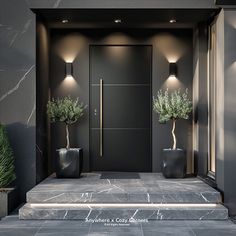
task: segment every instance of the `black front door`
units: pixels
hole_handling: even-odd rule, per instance
[[[90,156],[91,170],[96,171],[127,171],[147,172],[151,171],[151,88],[151,74],[152,52],[152,47],[143,45],[121,46],[113,46],[95,45],[90,47]]]

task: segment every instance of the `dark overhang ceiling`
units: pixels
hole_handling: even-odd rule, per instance
[[[179,9],[175,10],[163,9],[79,9],[41,9],[39,10],[34,10],[48,25],[51,28],[112,28],[135,28],[139,27],[154,28],[158,27],[173,28],[189,28],[194,27],[197,23],[206,21],[213,17],[219,10],[217,9]],[[113,21],[116,19],[121,19],[123,23],[117,24]],[[172,19],[175,19],[177,22],[172,24],[168,22]],[[61,20],[68,20],[68,23],[63,24]]]

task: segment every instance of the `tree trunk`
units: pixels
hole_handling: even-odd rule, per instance
[[[177,144],[175,133],[176,124],[176,120],[174,118],[173,121],[172,133],[173,139],[173,145],[172,149],[175,150],[176,150],[176,142]]]
[[[70,147],[69,133],[69,128],[67,123],[66,126],[66,149],[69,149]]]

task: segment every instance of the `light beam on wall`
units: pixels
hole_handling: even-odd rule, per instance
[[[86,46],[88,45],[88,39],[84,36],[80,34],[76,33],[72,33],[68,35],[67,35],[61,39],[56,42],[52,49],[55,53],[56,54],[62,58],[66,63],[73,63],[78,56],[83,53],[84,50],[86,50]]]
[[[174,76],[169,76],[162,85],[162,89],[165,90],[168,88],[171,92],[176,90],[180,88],[182,89],[185,88],[184,84],[182,83],[181,82],[179,79]]]
[[[184,55],[186,51],[190,50],[186,44],[181,40],[177,37],[169,33],[163,33],[153,38],[154,41],[157,48],[161,53],[161,54],[165,56],[165,57],[169,63],[175,63]]]

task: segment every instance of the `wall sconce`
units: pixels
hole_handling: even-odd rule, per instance
[[[65,67],[66,71],[66,77],[73,77],[73,67],[72,63],[66,63],[66,69]]]
[[[169,76],[172,77],[177,77],[177,64],[175,63],[170,63],[169,66]]]

